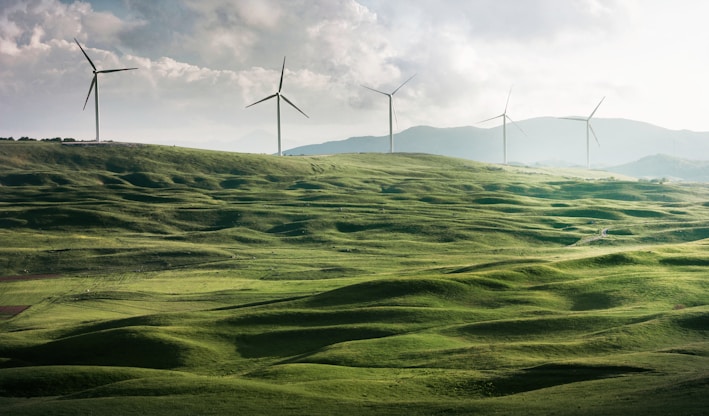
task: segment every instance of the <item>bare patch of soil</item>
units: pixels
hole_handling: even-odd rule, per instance
[[[13,316],[17,315],[21,313],[30,307],[30,305],[11,305],[9,306],[0,306],[0,315],[8,315]]]

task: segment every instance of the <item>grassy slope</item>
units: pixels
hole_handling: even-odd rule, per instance
[[[47,143],[0,144],[0,276],[55,274],[54,278],[0,281],[0,306],[31,306],[16,317],[0,315],[0,407],[4,414],[163,414],[332,414],[346,407],[348,414],[691,414],[707,407],[709,299],[704,269],[709,262],[707,206],[709,187],[619,181],[585,172],[546,171],[496,166],[426,155],[350,155],[279,158],[150,146],[73,147]]]

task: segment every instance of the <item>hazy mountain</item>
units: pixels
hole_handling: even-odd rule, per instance
[[[699,132],[670,130],[642,122],[623,119],[600,119],[593,119],[592,124],[600,142],[600,147],[591,136],[591,166],[597,168],[625,164],[651,155],[668,154],[678,158],[697,159],[709,159],[709,132]],[[546,117],[530,119],[507,125],[508,159],[509,163],[538,164],[567,166],[572,165],[586,166],[586,128],[584,122]],[[502,129],[502,125],[491,128],[470,127],[438,128],[423,126],[413,127],[394,135],[395,152],[419,152],[457,157],[486,162],[503,162]],[[389,148],[388,136],[366,136],[294,148],[284,152],[291,155],[372,152],[387,152]]]
[[[614,167],[605,169],[606,171],[618,173],[643,179],[663,179],[702,182],[709,182],[709,161],[702,161],[682,159],[666,155],[655,155],[645,157],[637,161]]]

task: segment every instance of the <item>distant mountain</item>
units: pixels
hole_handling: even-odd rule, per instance
[[[702,161],[682,159],[666,155],[654,155],[645,157],[637,161],[615,167],[604,169],[607,171],[626,175],[644,179],[661,179],[676,180],[698,182],[709,182],[709,161]]]
[[[394,135],[394,147],[396,152],[423,153],[459,157],[473,160],[486,161],[494,161],[495,146],[494,131],[490,129],[484,129],[473,127],[439,128],[424,126],[416,126],[408,129]],[[349,139],[299,147],[283,152],[289,155],[303,155],[349,153],[389,152],[389,139],[388,135],[377,137],[373,136],[353,137]]]
[[[678,158],[695,159],[709,159],[709,132],[699,132],[670,130],[642,122],[623,119],[599,119],[593,120],[593,126],[598,138],[600,146],[591,138],[591,166],[596,168],[626,164],[644,157],[659,154],[669,154]],[[557,166],[586,166],[586,123],[550,117],[530,119],[507,125],[508,159],[511,163],[552,165]],[[500,163],[503,159],[502,126],[491,128],[466,127],[442,128],[419,126],[394,134],[395,152],[416,152],[450,156],[485,162]],[[389,152],[388,136],[366,136],[294,148],[286,151],[288,155],[376,152]]]

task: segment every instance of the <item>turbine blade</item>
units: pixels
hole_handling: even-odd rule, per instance
[[[396,113],[394,103],[392,99],[392,111],[396,125],[396,129],[398,130],[398,119]]]
[[[502,114],[506,114],[507,112],[508,107],[512,90],[512,86],[509,91],[506,103],[504,113]]]
[[[282,88],[284,75],[284,71],[286,58],[284,55],[284,57],[281,74],[278,91],[280,93]]]
[[[383,92],[379,90],[377,90],[363,85],[361,86],[372,91],[388,96],[391,94]]]
[[[94,74],[94,76],[91,83],[90,88],[87,95],[83,109],[85,110],[88,100],[94,87],[97,82],[97,74]]]
[[[76,38],[74,38],[75,41],[80,48],[82,52],[86,58],[88,60],[94,71],[96,71],[96,67],[83,48],[80,44]]]
[[[283,95],[281,95],[281,99],[282,98],[289,104],[294,108],[297,110],[307,118],[309,118],[310,117],[306,114],[294,104]]]
[[[605,97],[605,95],[600,101],[588,118],[589,120],[593,117],[595,113],[598,109],[603,101],[604,101]]]
[[[415,74],[412,76],[403,83],[390,94],[393,95],[407,83],[414,78],[417,74]]]
[[[588,125],[588,129],[589,128],[598,146],[600,147],[600,142],[599,142],[595,132],[592,126],[589,121]]]
[[[257,104],[265,101],[275,97],[279,94],[277,93],[276,93],[269,96],[251,104],[246,106],[245,108],[248,108]]]
[[[577,121],[587,121],[587,119],[579,117],[559,117],[559,119],[563,119]]]
[[[529,137],[523,129],[512,119],[509,116],[505,115],[506,118],[514,125],[527,137]]]
[[[132,70],[136,70],[139,68],[125,68],[121,69],[115,69],[105,70],[95,71],[98,73],[108,73],[124,71]]]
[[[475,124],[478,124],[493,120],[499,118],[506,116],[504,115],[506,114],[502,114],[497,116],[496,116],[480,121],[479,121]]]

